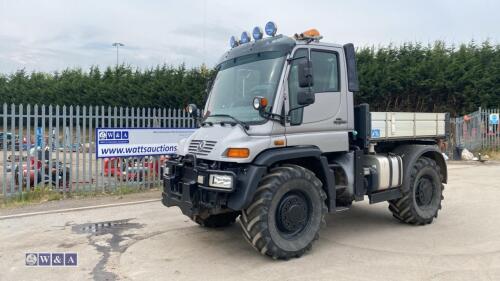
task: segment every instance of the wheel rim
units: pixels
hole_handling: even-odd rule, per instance
[[[416,202],[419,207],[427,207],[431,205],[434,197],[435,191],[435,184],[434,184],[432,179],[428,177],[422,177],[418,180],[417,184],[415,192],[416,192],[416,197],[415,195]]]
[[[288,192],[281,198],[276,214],[277,227],[280,233],[286,238],[291,238],[302,232],[308,225],[311,215],[312,210],[310,201],[302,192]]]

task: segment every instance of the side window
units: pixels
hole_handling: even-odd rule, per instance
[[[292,61],[289,74],[288,85],[289,105],[291,109],[299,106],[297,102],[297,94],[301,89],[298,82],[298,63],[300,62],[300,58],[296,60]],[[290,114],[290,122],[292,125],[296,124],[296,125],[301,123],[303,114],[303,108],[292,111]],[[308,49],[299,49],[294,53],[294,58],[308,57]]]
[[[337,53],[317,50],[311,50],[311,59],[313,66],[313,80],[314,78],[313,90],[315,93],[328,92],[336,92],[340,91],[339,82],[338,61],[338,57]]]

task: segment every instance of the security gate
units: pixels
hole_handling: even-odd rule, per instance
[[[472,151],[483,150],[496,150],[500,149],[500,140],[499,121],[498,117],[500,110],[498,109],[485,109],[479,108],[479,110],[470,114],[463,116],[464,117],[453,118],[452,123],[452,136],[451,140],[453,148],[463,149],[465,148]]]

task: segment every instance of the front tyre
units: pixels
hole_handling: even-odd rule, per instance
[[[389,201],[389,209],[397,220],[406,223],[416,225],[423,225],[432,223],[433,219],[438,217],[438,212],[441,208],[441,202],[443,198],[442,192],[444,187],[441,180],[442,176],[439,167],[434,160],[426,157],[420,157],[415,163],[410,172],[409,190],[402,190],[403,196],[398,199]]]
[[[271,169],[269,174],[263,177],[256,191],[253,201],[247,209],[243,210],[240,220],[246,240],[260,253],[276,259],[288,259],[294,257],[299,257],[311,248],[313,241],[319,237],[319,231],[327,210],[325,202],[326,195],[322,188],[322,182],[309,170],[296,165],[284,165]]]

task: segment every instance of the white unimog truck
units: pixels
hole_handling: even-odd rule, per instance
[[[231,38],[231,49],[224,54],[216,68],[216,75],[209,87],[203,116],[198,116],[199,111],[194,104],[188,106],[190,114],[199,120],[200,127],[188,138],[179,142],[177,154],[166,163],[164,178],[163,205],[177,206],[194,221],[203,227],[222,227],[232,224],[239,217],[245,239],[260,253],[279,259],[298,257],[305,253],[319,236],[320,227],[325,221],[326,214],[349,208],[354,201],[361,201],[368,197],[370,204],[388,201],[390,211],[397,220],[411,225],[424,225],[432,222],[441,207],[443,184],[447,182],[447,166],[438,145],[447,135],[447,113],[414,113],[370,112],[367,104],[354,105],[354,98],[359,89],[357,75],[354,48],[352,44],[340,45],[321,42],[321,36],[315,29],[290,37],[276,34],[276,25],[270,21],[265,27],[266,39],[258,26],[253,32],[254,41],[246,31],[239,40]]]

